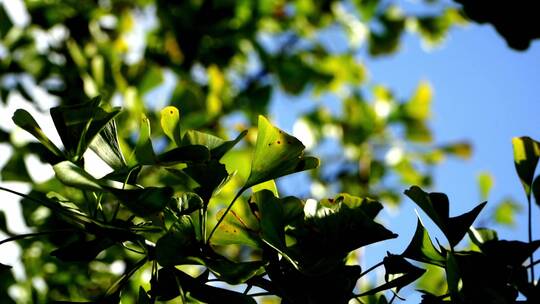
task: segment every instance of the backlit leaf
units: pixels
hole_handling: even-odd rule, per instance
[[[404,257],[419,261],[444,267],[446,260],[442,253],[437,250],[433,244],[430,237],[428,231],[424,227],[421,221],[418,217],[417,227],[413,237],[411,241],[408,246],[402,254]]]
[[[530,196],[531,191],[531,187],[533,180],[534,174],[540,155],[540,144],[536,141],[528,137],[514,137],[512,140],[513,149],[514,153],[514,161],[516,170],[519,177],[526,192],[527,196]]]
[[[25,110],[19,109],[15,111],[12,119],[16,125],[23,129],[31,134],[50,151],[56,156],[60,158],[64,158],[64,154],[44,133],[32,116],[32,115]]]
[[[256,144],[252,162],[250,175],[244,187],[248,188],[254,185],[273,179],[301,171],[312,169],[317,167],[319,163],[318,159],[311,157],[304,157],[303,154],[305,147],[299,140],[271,125],[265,117],[259,116],[258,132]]]
[[[161,113],[161,119],[160,121],[163,131],[171,141],[175,142],[178,147],[181,143],[181,136],[180,121],[179,112],[177,108],[173,106],[168,106],[161,110],[160,115]]]

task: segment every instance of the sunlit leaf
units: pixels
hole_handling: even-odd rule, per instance
[[[480,191],[481,197],[484,201],[488,198],[490,191],[492,188],[494,183],[494,179],[492,175],[490,173],[486,172],[481,172],[477,177],[477,179]]]
[[[64,154],[44,133],[40,127],[31,115],[27,111],[22,109],[17,109],[12,118],[15,124],[26,131],[33,135],[37,139],[51,152],[60,159],[64,158]]]
[[[184,145],[190,144],[195,145],[203,145],[207,147],[210,151],[212,160],[213,159],[219,160],[242,139],[244,138],[248,131],[241,132],[234,140],[228,141],[222,139],[213,135],[197,131],[191,130],[184,135],[182,143]]]
[[[103,189],[102,184],[99,180],[95,178],[75,164],[70,161],[64,161],[52,166],[57,178],[66,185],[83,189],[94,191],[102,191]]]
[[[161,110],[160,115],[161,113],[161,119],[160,121],[163,131],[171,141],[175,142],[178,147],[181,143],[181,136],[180,121],[179,112],[177,108],[173,106],[168,106]]]
[[[126,167],[126,162],[120,148],[118,139],[116,123],[112,119],[97,135],[91,143],[90,148],[106,163],[112,168],[116,170],[122,169]]]
[[[139,137],[134,150],[132,154],[128,163],[131,166],[138,164],[143,165],[150,165],[156,163],[156,157],[152,146],[151,137],[150,123],[147,117],[143,114],[141,118],[141,126],[139,130]]]
[[[531,191],[531,187],[533,180],[534,174],[540,155],[540,144],[534,140],[529,137],[514,137],[512,140],[513,149],[514,153],[514,161],[517,173],[521,181],[527,195],[530,196]]]
[[[496,222],[503,225],[513,226],[515,223],[516,216],[522,209],[522,205],[510,198],[505,199],[497,205],[493,213],[493,217]]]
[[[258,237],[257,236],[257,232],[250,228],[246,222],[233,210],[230,210],[226,215],[223,221],[216,231],[210,242],[215,245],[238,244],[242,244],[257,248],[260,246]],[[220,219],[224,215],[225,209],[223,209],[216,213],[216,219]]]
[[[446,262],[446,259],[442,253],[437,249],[435,247],[432,242],[428,232],[424,227],[421,221],[418,217],[417,227],[413,237],[408,246],[402,254],[404,257],[427,263],[433,264],[435,265],[444,266]]]
[[[59,106],[50,109],[50,113],[56,128],[65,148],[66,152],[70,158],[75,161],[80,159],[96,135],[116,116],[120,113],[120,109],[116,108],[109,112],[99,107],[101,97],[97,97],[89,101],[78,104],[66,106]]]
[[[259,115],[259,120],[257,140],[252,162],[250,175],[244,187],[248,188],[254,185],[273,179],[301,171],[312,169],[317,167],[319,163],[318,159],[311,157],[303,157],[304,146],[299,140],[271,125],[265,117]]]

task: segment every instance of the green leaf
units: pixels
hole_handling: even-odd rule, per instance
[[[467,232],[474,221],[487,202],[484,202],[478,205],[470,211],[461,215],[454,217],[449,217],[449,204],[448,197],[443,193],[434,192],[430,193],[425,192],[417,186],[412,186],[411,188],[405,191],[405,194],[415,202],[434,222],[441,230],[444,234],[452,247],[458,244]]]
[[[90,144],[90,148],[106,163],[115,170],[120,170],[126,168],[127,165],[119,145],[117,130],[116,124],[114,120],[110,120],[106,125],[98,134]]]
[[[66,106],[59,106],[50,109],[50,113],[56,128],[65,148],[66,152],[70,159],[76,161],[80,159],[96,135],[116,116],[120,113],[120,108],[115,108],[110,113],[99,107],[100,97],[96,97],[90,101],[84,103]]]
[[[159,239],[156,244],[156,259],[163,267],[178,265],[187,257],[191,255],[197,254],[196,240],[194,227],[190,216],[184,215],[179,218],[171,227],[164,236]]]
[[[270,180],[265,182],[264,182],[254,186],[251,189],[253,193],[264,190],[268,190],[272,192],[273,193],[275,197],[279,197],[277,186],[274,180]]]
[[[181,135],[180,122],[179,111],[176,107],[172,106],[168,106],[160,111],[161,117],[160,121],[163,131],[171,141],[175,142],[177,146],[181,146]]]
[[[225,218],[215,232],[214,236],[210,240],[213,245],[242,244],[257,248],[259,247],[259,239],[257,236],[257,232],[248,226],[248,223],[243,220],[232,208],[225,216]],[[218,220],[224,216],[225,208],[217,212],[216,217]]]
[[[241,132],[234,140],[228,141],[222,139],[213,135],[197,131],[191,130],[184,135],[182,145],[194,145],[194,144],[206,146],[210,151],[211,157],[212,159],[219,160],[241,140],[247,135],[247,131]]]
[[[89,190],[94,191],[102,191],[103,189],[102,184],[99,180],[95,178],[75,164],[70,161],[64,161],[52,166],[57,178],[63,183],[63,184],[81,189]]]
[[[489,173],[487,172],[483,172],[479,174],[477,178],[481,196],[482,200],[487,200],[489,193],[493,186],[494,182],[493,176]]]
[[[190,163],[183,171],[200,185],[197,187],[196,192],[202,197],[204,201],[209,201],[212,196],[218,193],[222,186],[226,184],[231,179],[232,175],[228,173],[224,164],[220,164],[218,160],[213,159],[203,163]]]
[[[402,256],[418,261],[441,266],[444,267],[446,260],[443,254],[436,249],[432,242],[428,232],[424,227],[421,221],[418,217],[417,227],[414,235],[411,241],[408,246],[402,254]]]
[[[133,152],[128,162],[129,166],[134,166],[138,164],[143,165],[151,165],[156,163],[156,157],[152,145],[151,138],[151,134],[150,123],[147,117],[142,113],[141,120],[141,126],[139,132],[139,137]]]
[[[208,150],[205,146],[199,145],[190,145],[188,146],[184,146],[178,147],[159,155],[157,159],[159,164],[166,166],[174,165],[179,163],[194,162],[201,162],[206,161],[210,159],[210,154]]]
[[[186,215],[191,213],[203,207],[203,201],[201,197],[195,193],[189,192],[185,192],[179,197],[175,197],[175,201],[176,203],[173,209],[180,215]]]
[[[33,135],[33,136],[51,152],[57,157],[61,159],[65,158],[63,153],[44,133],[40,127],[31,115],[27,111],[22,109],[17,109],[12,118],[12,119],[16,125]]]
[[[459,286],[461,278],[459,267],[453,253],[448,253],[446,261],[446,274],[448,287],[451,297],[452,301],[459,303],[463,302],[460,292]]]
[[[2,181],[16,181],[28,183],[33,183],[32,179],[28,171],[24,160],[25,154],[23,153],[19,153],[16,150],[11,157],[1,170],[0,172]]]
[[[515,201],[511,198],[506,198],[501,202],[497,205],[493,213],[493,217],[496,223],[509,226],[515,226],[515,221],[516,216],[522,209],[522,205]]]
[[[111,192],[125,206],[135,214],[142,217],[148,217],[148,216],[162,211],[172,199],[174,192],[172,188],[168,187],[149,187],[142,189],[130,189],[128,190],[109,187],[106,189]]]
[[[517,173],[521,181],[525,191],[529,198],[531,191],[531,185],[533,181],[534,174],[540,155],[540,144],[536,141],[528,137],[514,137],[512,140],[513,149],[514,153],[514,162]]]
[[[250,174],[244,188],[248,188],[257,184],[283,176],[306,170],[316,168],[319,164],[318,158],[310,157],[304,157],[303,154],[305,147],[299,140],[292,136],[271,125],[265,117],[259,116],[257,141],[252,162]]]

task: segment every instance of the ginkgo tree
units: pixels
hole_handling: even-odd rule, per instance
[[[495,231],[485,228],[474,228],[473,224],[486,202],[459,216],[449,217],[450,202],[446,194],[426,191],[415,185],[404,192],[440,229],[449,243],[434,245],[420,218],[413,238],[402,254],[390,253],[374,266],[364,271],[350,256],[359,248],[398,237],[375,220],[383,205],[374,199],[358,197],[344,193],[318,201],[301,199],[293,196],[280,197],[274,180],[287,175],[317,167],[320,163],[315,157],[304,155],[304,146],[299,140],[274,126],[264,117],[260,115],[248,176],[241,178],[228,168],[236,163],[223,164],[224,157],[248,134],[242,132],[233,140],[228,141],[207,133],[178,128],[180,117],[176,108],[168,107],[161,111],[160,125],[169,142],[165,151],[155,151],[150,136],[149,119],[143,116],[138,140],[130,151],[120,145],[114,121],[122,111],[100,106],[99,98],[81,104],[55,107],[50,112],[64,145],[62,149],[55,146],[25,110],[17,110],[12,119],[21,127],[37,137],[43,158],[55,169],[55,179],[62,187],[46,186],[47,193],[35,192],[27,195],[2,187],[4,191],[24,197],[23,203],[45,207],[56,215],[56,226],[44,225],[33,233],[13,236],[0,242],[50,238],[50,265],[87,267],[90,282],[103,273],[92,271],[92,264],[123,260],[128,266],[123,274],[113,278],[105,288],[88,288],[88,281],[66,283],[78,289],[76,293],[48,293],[41,301],[89,301],[103,303],[180,301],[184,303],[255,303],[259,296],[272,296],[284,303],[347,303],[354,300],[363,303],[388,303],[385,291],[392,290],[390,303],[399,297],[399,290],[423,276],[426,270],[411,260],[439,267],[446,273],[447,290],[442,294],[422,289],[423,303],[475,303],[485,301],[492,303],[514,303],[520,293],[532,304],[540,298],[540,289],[535,279],[533,254],[540,246],[540,240],[518,241],[499,240]],[[538,182],[534,182],[534,172],[540,153],[540,143],[526,137],[514,139],[516,167],[530,201],[533,192],[538,203]],[[114,169],[100,179],[85,171],[85,155],[89,148]],[[385,269],[385,281],[366,290],[356,284],[360,278],[381,266]],[[216,199],[226,187],[236,193],[229,202],[216,204]],[[469,251],[455,248],[468,235],[474,245]],[[0,276],[9,278],[9,266],[2,265]],[[49,275],[53,282],[60,274],[53,271]],[[150,271],[146,280],[141,273]]]

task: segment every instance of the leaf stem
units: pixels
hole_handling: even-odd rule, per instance
[[[211,238],[215,232],[216,230],[223,221],[228,213],[232,208],[234,204],[241,195],[247,188],[243,187],[236,195],[231,202],[221,217],[211,231],[207,239],[206,240],[206,244],[208,244],[209,243]]]
[[[530,191],[527,196],[528,206],[528,241],[530,245],[532,242],[532,211],[531,196]],[[533,258],[534,253],[532,251],[529,257],[531,266],[532,266],[530,271],[531,273],[531,282],[535,282],[534,260],[534,256]]]
[[[7,238],[1,241],[0,240],[0,245],[1,245],[8,242],[26,238],[31,237],[43,235],[56,233],[59,232],[68,232],[77,231],[74,229],[59,229],[61,230],[44,231],[32,233],[22,234],[16,235],[12,237]]]
[[[366,274],[372,271],[380,266],[384,264],[384,261],[382,261],[374,265],[365,271],[360,274],[359,277],[360,278]]]

